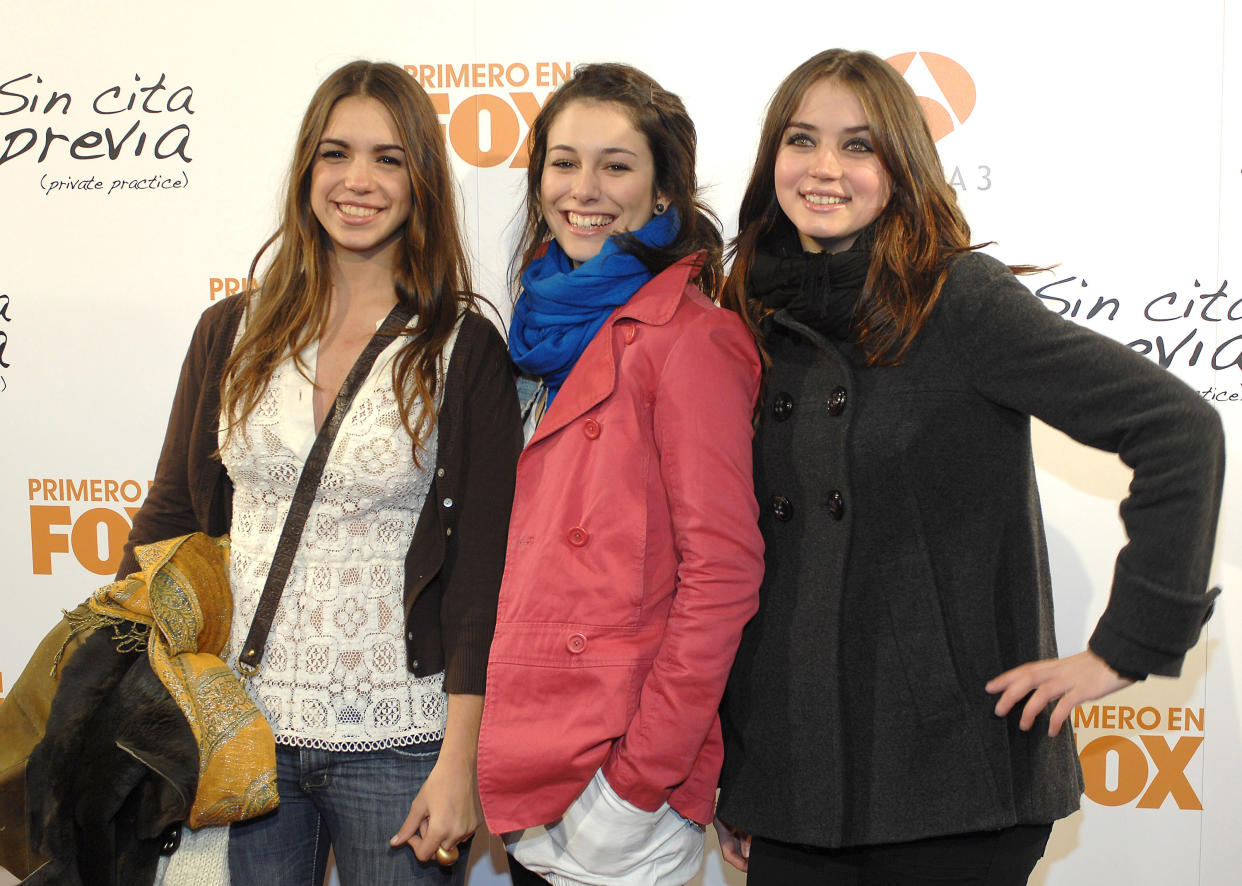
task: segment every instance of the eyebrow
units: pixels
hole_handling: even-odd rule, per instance
[[[373,150],[377,152],[386,151],[405,151],[401,144],[378,144],[374,146]],[[329,144],[338,145],[344,147],[351,147],[350,143],[343,139],[331,137],[323,137],[319,143],[320,145]]]
[[[814,132],[818,132],[820,128],[815,125],[799,121],[790,121],[785,128],[787,129],[796,128],[803,129]],[[842,133],[851,134],[870,131],[869,123],[857,126],[843,128]]]
[[[599,151],[603,154],[614,154],[618,153],[625,154],[632,156],[637,156],[636,152],[622,147],[605,147]],[[573,153],[578,153],[577,149],[568,145],[552,145],[547,148],[548,152],[557,150],[561,150]]]

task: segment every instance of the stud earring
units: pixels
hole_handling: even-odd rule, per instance
[[[665,204],[661,202],[657,202],[654,207],[655,214],[659,215],[663,214],[666,210]]]

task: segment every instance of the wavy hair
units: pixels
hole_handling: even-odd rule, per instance
[[[694,281],[704,293],[714,297],[723,279],[723,241],[717,217],[700,198],[696,172],[697,132],[680,97],[662,88],[654,79],[634,67],[617,63],[579,65],[572,76],[552,94],[535,119],[530,131],[526,197],[519,242],[510,272],[517,288],[520,276],[552,234],[540,208],[542,175],[546,158],[549,128],[560,113],[575,100],[615,104],[628,118],[635,130],[644,136],[654,158],[656,190],[665,196],[678,214],[681,226],[673,242],[662,248],[648,246],[629,233],[613,235],[622,250],[637,257],[654,275],[695,251],[704,250],[708,256]]]
[[[300,372],[311,378],[298,355],[325,330],[332,291],[328,237],[312,211],[310,200],[311,172],[329,116],[339,101],[350,96],[376,99],[391,115],[404,150],[411,189],[411,212],[401,229],[394,271],[394,284],[398,301],[413,308],[419,323],[401,333],[408,339],[391,365],[400,419],[418,448],[427,440],[437,418],[438,361],[462,310],[474,306],[468,264],[457,217],[454,181],[437,115],[427,95],[409,74],[394,64],[353,61],[330,74],[314,93],[301,124],[288,177],[281,221],[275,233],[261,246],[249,269],[252,280],[262,255],[273,246],[275,253],[259,285],[258,297],[248,303],[245,329],[224,368],[221,408],[228,435],[247,420],[265,392],[274,368],[291,353]]]
[[[868,121],[874,150],[891,182],[891,197],[875,223],[875,237],[865,289],[856,318],[860,346],[869,365],[897,363],[917,335],[939,296],[952,257],[979,247],[970,245],[970,230],[944,173],[928,124],[913,90],[895,69],[873,53],[830,48],[805,61],[783,80],[769,103],[752,172],[740,208],[738,233],[731,245],[732,268],[720,300],[746,318],[760,343],[758,322],[763,312],[757,301],[746,296],[747,275],[760,244],[780,223],[789,223],[778,204],[773,173],[784,133],[809,88],[830,79],[846,87],[858,98]]]

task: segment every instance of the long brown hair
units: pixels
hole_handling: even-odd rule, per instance
[[[355,61],[332,72],[314,93],[300,126],[286,190],[282,219],[276,232],[263,244],[251,265],[251,278],[264,252],[275,244],[275,254],[261,281],[258,298],[249,301],[244,331],[225,366],[221,405],[227,435],[246,421],[263,395],[275,367],[291,353],[300,372],[311,378],[298,355],[323,332],[328,317],[331,288],[330,257],[326,235],[309,205],[311,172],[328,118],[339,100],[355,96],[376,99],[392,116],[404,151],[411,188],[411,211],[401,230],[400,247],[395,261],[394,284],[398,301],[413,308],[419,320],[393,363],[393,384],[401,420],[417,445],[423,444],[435,424],[438,381],[437,363],[462,310],[474,304],[467,261],[457,218],[454,183],[436,113],[425,91],[402,69],[392,64]]]
[[[819,81],[834,80],[849,89],[858,99],[868,120],[875,153],[891,181],[891,197],[875,223],[875,242],[858,317],[859,343],[869,365],[897,362],[918,333],[934,305],[946,277],[950,257],[971,250],[970,229],[957,204],[955,192],[946,181],[930,130],[917,98],[902,76],[884,60],[871,53],[832,49],[819,53],[787,75],[769,103],[751,176],[740,207],[738,234],[731,246],[733,265],[720,300],[747,318],[758,338],[759,305],[746,297],[746,277],[760,243],[780,223],[787,223],[777,200],[774,178],[775,161],[785,130],[808,90]]]
[[[646,246],[630,234],[615,235],[622,249],[640,259],[654,275],[692,252],[703,250],[708,254],[695,282],[707,295],[715,295],[723,278],[723,241],[716,216],[700,198],[696,172],[697,131],[681,100],[639,69],[617,63],[579,65],[572,76],[551,95],[531,126],[526,200],[517,250],[511,271],[515,286],[524,270],[550,236],[550,229],[540,210],[542,177],[547,150],[548,131],[556,117],[573,101],[590,101],[614,104],[626,114],[635,130],[644,136],[655,160],[655,189],[666,197],[678,214],[681,226],[674,240],[663,249]]]

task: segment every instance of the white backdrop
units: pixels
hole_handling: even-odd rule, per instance
[[[769,0],[735,16],[719,3],[653,2],[527,9],[494,0],[377,0],[354,9],[317,0],[275,5],[222,0],[198,11],[147,0],[98,5],[52,0],[7,0],[0,10],[0,495],[0,696],[62,609],[106,580],[153,469],[183,351],[198,313],[241,283],[254,251],[270,230],[296,127],[312,90],[327,72],[357,56],[407,65],[437,101],[454,156],[480,290],[495,301],[507,300],[505,274],[523,176],[519,148],[531,116],[571,65],[594,60],[628,60],[683,96],[700,129],[700,179],[731,234],[767,97],[792,66],[829,45],[871,49],[900,65],[944,132],[938,147],[978,239],[1003,260],[1056,266],[1027,281],[1052,308],[1150,354],[1217,404],[1236,456],[1242,429],[1242,285],[1234,283],[1242,238],[1242,10],[1218,0],[1131,6],[1123,13],[1065,0],[1028,4],[891,2],[822,4]],[[1235,824],[1242,815],[1242,655],[1229,647],[1242,629],[1241,479],[1236,465],[1229,473],[1213,578],[1227,589],[1180,681],[1151,680],[1076,715],[1089,785],[1082,812],[1057,825],[1035,884],[1223,884],[1235,882],[1242,858]],[[1122,532],[1116,514],[1130,477],[1120,462],[1039,426],[1036,441],[1064,650],[1080,649],[1103,605]],[[507,882],[497,842],[471,861],[471,886]],[[738,884],[713,852],[696,884]]]

